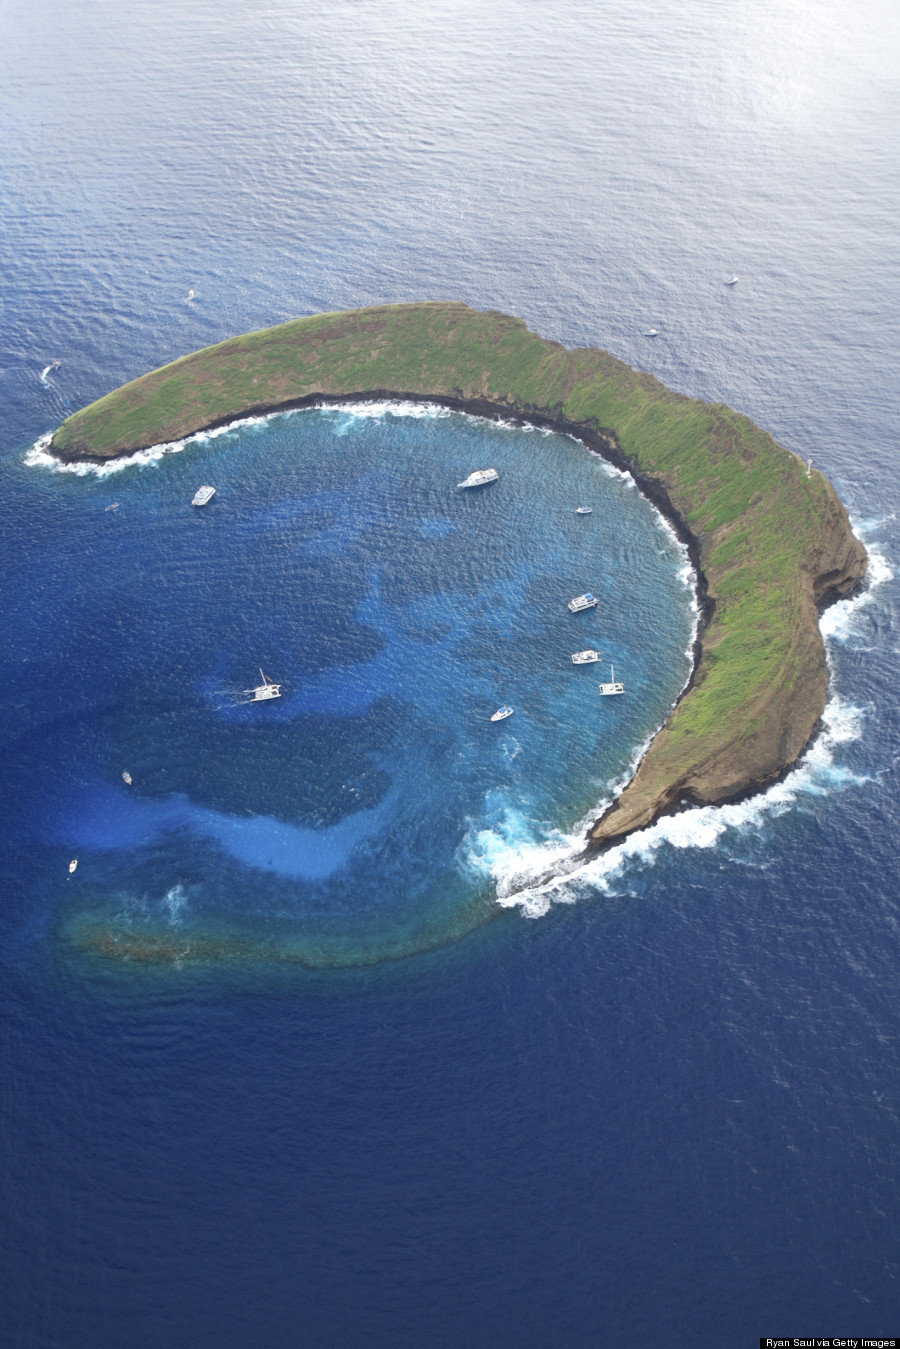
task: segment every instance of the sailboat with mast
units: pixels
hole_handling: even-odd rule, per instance
[[[622,682],[615,681],[613,665],[610,665],[610,681],[599,683],[599,690],[602,696],[608,696],[624,694],[625,690]]]
[[[267,701],[281,697],[281,685],[269,679],[260,668],[260,672],[262,683],[254,688],[245,690],[246,694],[250,695],[250,702],[256,702]]]

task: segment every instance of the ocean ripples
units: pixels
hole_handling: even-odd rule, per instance
[[[687,809],[666,817],[585,863],[581,857],[589,816],[568,836],[553,830],[543,835],[517,811],[508,811],[495,829],[478,831],[469,844],[468,863],[491,875],[497,887],[497,903],[504,907],[518,907],[530,919],[546,915],[553,904],[570,903],[597,895],[628,893],[634,868],[651,864],[662,848],[710,850],[736,836],[759,832],[769,822],[803,801],[819,798],[870,782],[871,775],[849,765],[844,750],[862,737],[874,709],[851,702],[833,691],[825,708],[819,732],[795,768],[769,789],[738,803]],[[865,588],[856,596],[841,601],[824,612],[819,623],[829,652],[831,642],[851,643],[860,635],[869,607],[881,603],[880,590],[894,578],[886,557],[869,541],[869,569]],[[618,784],[621,791],[631,774]]]
[[[134,788],[82,761],[76,794],[58,783],[51,835],[81,855],[80,879],[95,869],[112,894],[122,889],[128,868],[142,871],[144,891],[167,893],[184,879],[183,851],[191,839],[229,860],[194,895],[188,927],[212,922],[228,867],[244,867],[242,923],[267,922],[273,908],[295,912],[313,943],[343,960],[429,943],[472,926],[469,909],[489,918],[495,878],[468,858],[467,836],[489,832],[502,801],[515,802],[521,822],[504,826],[508,842],[547,819],[565,833],[596,803],[608,778],[626,776],[687,677],[698,613],[687,551],[630,478],[571,438],[541,428],[461,415],[432,402],[338,403],[250,418],[104,465],[57,465],[42,439],[25,457],[33,490],[66,507],[68,527],[90,540],[104,483],[114,473],[117,513],[106,517],[82,574],[69,575],[70,600],[99,635],[125,575],[156,574],[152,589],[126,589],[144,631],[129,642],[128,662],[141,672],[97,724],[111,754],[128,761]],[[627,674],[634,697],[614,711],[599,698],[591,672],[572,668],[570,653],[590,642]],[[261,664],[283,684],[283,698],[265,711],[238,705],[239,669]],[[457,488],[473,465],[496,464],[500,482],[474,493]],[[601,598],[599,609],[572,618],[565,601],[589,585]],[[198,474],[219,485],[217,497],[200,513],[189,506]],[[489,713],[511,699],[516,722],[492,727]],[[589,518],[573,514],[584,500],[595,506]]]

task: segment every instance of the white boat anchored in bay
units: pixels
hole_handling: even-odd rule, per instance
[[[205,506],[212,498],[216,492],[216,487],[205,485],[199,488],[193,497],[192,504],[195,506]]]
[[[621,694],[625,692],[623,683],[615,681],[613,667],[611,664],[610,671],[611,677],[609,682],[599,683],[599,690],[602,696],[611,696]]]
[[[597,606],[598,600],[591,593],[587,592],[574,598],[568,602],[568,607],[571,612],[576,613]]]
[[[478,470],[474,471],[462,482],[456,485],[460,488],[467,488],[481,486],[492,482],[498,480],[499,474],[497,470],[493,468]]]
[[[490,719],[493,722],[497,722],[505,719],[513,714],[514,708],[503,704],[495,713],[493,713]]]
[[[243,691],[250,696],[250,702],[266,701],[281,697],[281,685],[267,678],[260,667],[262,683],[254,688]]]
[[[571,659],[574,664],[578,665],[597,662],[600,658],[599,654],[596,650],[590,649],[585,650],[572,654]]]

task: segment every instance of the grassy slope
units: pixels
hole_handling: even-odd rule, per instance
[[[824,701],[824,662],[814,616],[813,576],[829,546],[825,533],[846,527],[846,516],[830,485],[818,472],[807,478],[803,464],[747,419],[726,408],[686,398],[598,350],[568,350],[531,334],[521,321],[455,304],[425,304],[317,316],[237,338],[194,354],[132,382],[69,418],[53,437],[53,450],[65,457],[106,456],[177,438],[251,408],[268,407],[314,395],[383,390],[459,398],[554,411],[569,421],[612,432],[623,454],[641,473],[660,482],[700,546],[703,570],[716,605],[694,684],[644,761],[639,777],[657,796],[676,779],[702,800],[709,764],[737,745],[749,772],[763,778],[779,769],[772,759],[773,689],[783,698],[800,681],[819,685],[812,702]],[[782,733],[779,753],[795,757],[812,728],[813,717],[795,746]],[[704,798],[727,795],[729,770],[721,770],[724,785]],[[627,828],[645,822],[639,809]]]

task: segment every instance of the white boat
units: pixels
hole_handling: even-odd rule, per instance
[[[192,503],[195,506],[205,506],[212,498],[216,492],[215,487],[206,485],[200,487],[193,498]]]
[[[78,864],[78,859],[74,859],[69,862],[68,871],[70,875],[76,871]]]
[[[128,770],[123,770],[122,775],[121,775],[124,782],[128,785],[132,785],[133,778]]]
[[[260,667],[262,683],[254,688],[243,691],[250,695],[250,702],[266,701],[281,697],[281,685],[269,680]]]
[[[725,280],[725,284],[729,286],[733,286],[739,281],[739,277],[735,274],[733,274]]]
[[[646,337],[658,337],[658,330],[651,328],[644,331],[643,335]]]
[[[489,719],[493,722],[497,722],[505,719],[513,714],[514,708],[503,704]]]
[[[481,486],[497,480],[499,478],[499,474],[497,470],[493,468],[474,471],[462,482],[456,485],[460,488],[467,488]]]
[[[578,665],[597,662],[600,659],[598,651],[591,649],[586,649],[576,653],[571,656],[572,663]]]
[[[597,606],[598,600],[591,594],[587,592],[574,598],[568,602],[568,607],[571,612],[575,613]]]
[[[580,506],[575,509],[574,513],[581,515],[587,515],[592,514],[593,508],[588,506]]]
[[[609,696],[621,694],[625,692],[623,683],[615,681],[613,665],[610,666],[611,678],[609,682],[599,683],[599,690],[602,696]]]

